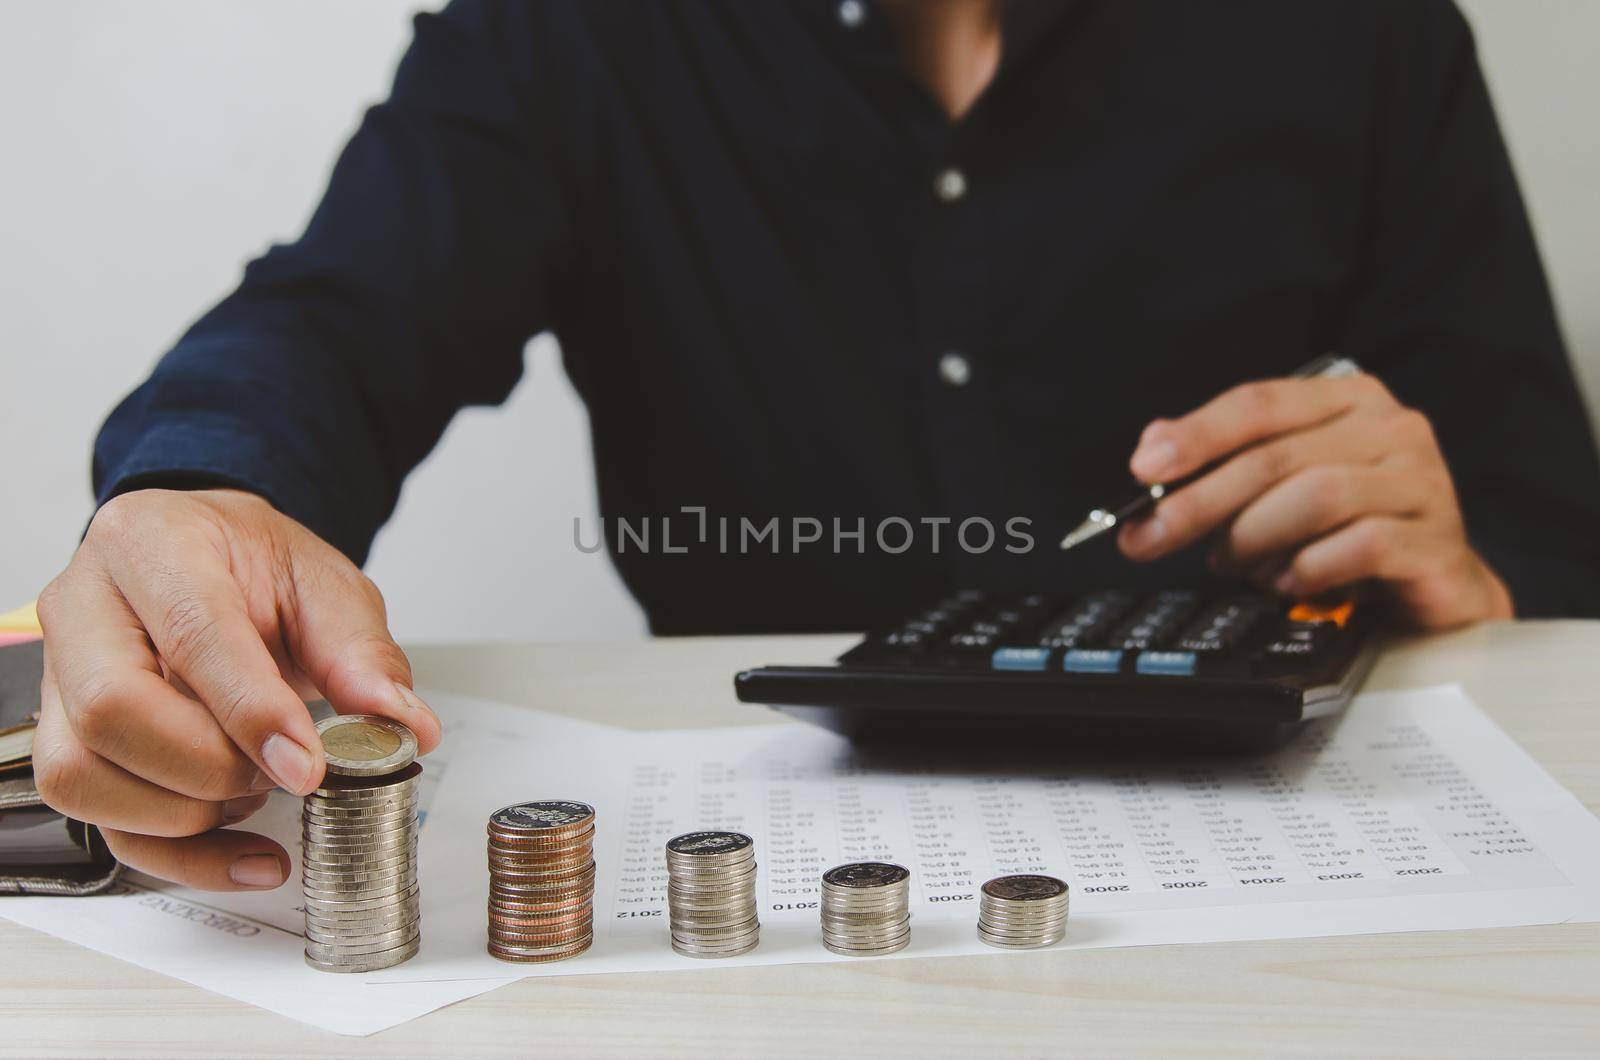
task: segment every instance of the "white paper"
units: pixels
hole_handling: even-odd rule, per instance
[[[87,899],[6,899],[0,914],[330,1030],[366,1034],[522,976],[847,960],[822,948],[817,925],[818,878],[832,863],[868,859],[896,860],[912,869],[912,944],[892,957],[995,953],[975,936],[977,886],[1004,871],[1048,872],[1066,878],[1073,888],[1068,936],[1058,949],[1533,924],[1600,918],[1600,823],[1454,688],[1360,696],[1344,717],[1317,724],[1285,751],[1243,762],[1155,762],[993,771],[922,755],[907,766],[863,758],[831,733],[796,725],[638,733],[438,694],[428,696],[449,723],[446,751],[425,761],[431,779],[420,856],[425,941],[418,957],[397,968],[352,977],[314,972],[300,961],[299,906],[292,887],[265,895],[200,895],[170,886],[135,885],[121,896]],[[583,798],[598,809],[594,948],[576,959],[546,965],[508,966],[485,954],[484,821],[498,805],[538,798]],[[743,829],[756,839],[763,941],[749,954],[709,962],[680,956],[669,945],[662,846],[673,834],[710,826]],[[273,802],[273,835],[289,841],[299,834],[293,799]]]

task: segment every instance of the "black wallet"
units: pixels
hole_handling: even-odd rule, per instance
[[[34,783],[29,747],[40,704],[39,689],[43,671],[42,641],[0,647],[0,748],[6,749],[0,760],[0,894],[20,894],[65,896],[94,894],[109,888],[123,868],[111,855],[97,829],[64,816],[44,804]]]

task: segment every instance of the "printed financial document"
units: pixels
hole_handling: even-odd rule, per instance
[[[1064,746],[1024,763],[971,751],[885,756],[859,751],[834,734],[794,724],[638,732],[446,695],[429,697],[449,727],[443,751],[422,761],[430,779],[421,834],[422,950],[403,966],[362,975],[333,976],[304,967],[296,883],[266,894],[209,896],[135,877],[122,894],[88,899],[6,899],[0,914],[202,986],[344,1034],[373,1032],[520,977],[849,960],[822,948],[818,923],[820,874],[841,861],[887,859],[911,869],[911,943],[888,958],[1003,953],[976,938],[978,888],[990,877],[1015,871],[1055,874],[1072,886],[1066,938],[1049,952],[1079,948],[1533,924],[1600,919],[1600,822],[1505,735],[1457,688],[1361,695],[1344,716],[1316,723],[1281,752],[1250,758],[1085,760]],[[541,965],[505,965],[485,953],[485,823],[499,805],[545,798],[582,799],[596,808],[595,940],[592,949],[571,960]],[[707,828],[742,830],[755,838],[762,942],[750,953],[709,962],[679,955],[669,945],[664,845],[674,834]],[[262,826],[297,853],[297,801],[276,795]]]

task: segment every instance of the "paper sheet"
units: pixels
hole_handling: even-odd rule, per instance
[[[1455,688],[1360,696],[1344,717],[1318,724],[1284,752],[1248,761],[1073,763],[1065,750],[1045,767],[922,757],[896,763],[860,756],[834,735],[797,725],[638,733],[437,694],[429,697],[449,723],[445,752],[430,757],[420,861],[425,944],[417,958],[397,968],[356,977],[315,973],[301,963],[295,889],[243,896],[200,895],[177,888],[135,882],[120,897],[0,900],[0,915],[343,1034],[369,1033],[522,976],[846,960],[822,949],[817,930],[818,877],[835,862],[873,858],[899,861],[912,869],[912,945],[889,958],[997,952],[975,938],[976,890],[988,876],[1014,871],[1045,871],[1068,878],[1074,892],[1065,949],[1600,920],[1600,824]],[[556,965],[507,966],[484,953],[484,821],[499,804],[550,797],[585,799],[598,808],[596,938],[588,954]],[[738,827],[757,839],[763,942],[748,955],[711,962],[678,956],[669,946],[662,844],[676,833],[703,827]],[[269,831],[288,841],[298,835],[294,800],[274,798]]]

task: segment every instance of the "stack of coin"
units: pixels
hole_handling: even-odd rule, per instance
[[[595,867],[593,856],[594,808],[581,802],[554,800],[516,804],[496,811],[488,822],[488,862],[491,882],[488,909],[488,953],[502,960],[529,963],[553,962],[582,953],[592,944]]]
[[[902,866],[880,862],[859,862],[836,866],[823,875],[821,894],[822,940],[826,948],[836,953],[855,956],[888,954],[903,948],[910,942],[909,870]]]
[[[676,952],[690,957],[713,958],[734,956],[754,950],[759,941],[754,845],[749,835],[728,831],[696,831],[678,836],[667,842],[668,896],[672,946]]]
[[[986,882],[981,889],[978,928],[979,939],[990,945],[1012,948],[1042,948],[1059,942],[1065,935],[1069,901],[1069,887],[1064,881],[1051,876],[1023,874],[997,877]]]
[[[415,955],[420,947],[420,909],[416,869],[418,780],[423,769],[415,761],[417,739],[405,726],[381,717],[351,715],[328,718],[318,724],[328,768],[323,784],[303,800],[302,875],[305,917],[305,960],[311,967],[330,972],[365,972],[395,966]]]

